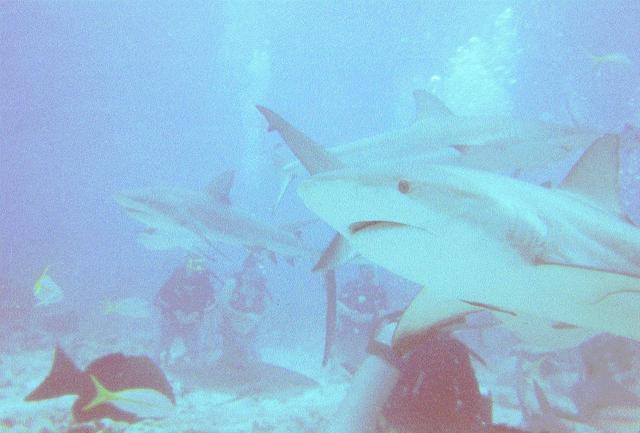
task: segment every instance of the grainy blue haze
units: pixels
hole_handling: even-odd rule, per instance
[[[9,1],[0,5],[0,280],[28,298],[34,281],[47,264],[71,303],[81,306],[108,296],[131,294],[151,296],[183,257],[183,252],[150,252],[135,241],[141,227],[125,215],[112,198],[118,190],[149,186],[176,185],[194,189],[204,188],[214,175],[230,167],[238,171],[238,184],[231,195],[236,205],[281,224],[311,217],[291,190],[273,218],[269,212],[279,188],[273,158],[277,137],[266,133],[265,124],[254,107],[257,102],[273,108],[322,144],[342,142],[408,124],[413,116],[412,89],[425,86],[440,96],[457,112],[492,111],[571,124],[566,104],[578,121],[599,131],[619,131],[627,123],[640,124],[640,3],[636,1],[543,1],[243,2]],[[320,341],[323,310],[321,286],[300,263],[295,288],[279,275],[275,293],[310,314],[309,329],[298,330]],[[594,69],[584,49],[599,55],[622,51],[631,61],[631,65],[610,64]],[[320,247],[331,233],[327,229],[310,237]],[[277,151],[289,159],[282,146]]]

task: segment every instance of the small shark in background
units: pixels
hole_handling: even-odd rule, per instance
[[[120,353],[110,354],[95,360],[83,371],[79,370],[61,348],[56,347],[51,371],[42,383],[24,399],[28,401],[39,401],[67,395],[77,395],[78,399],[73,403],[72,412],[75,420],[79,422],[105,418],[132,423],[147,418],[161,418],[171,415],[175,408],[175,399],[172,389],[162,371],[147,356],[126,356]]]
[[[181,381],[183,386],[193,389],[206,389],[232,395],[232,402],[246,397],[257,398],[282,398],[288,395],[298,394],[310,389],[318,387],[319,383],[307,376],[280,366],[260,361],[254,361],[238,363],[223,357],[205,367],[191,366],[175,373],[176,377]]]
[[[162,250],[180,248],[207,256],[207,251],[216,250],[219,243],[242,246],[252,250],[267,250],[275,260],[274,254],[279,254],[287,258],[314,257],[319,254],[309,247],[305,246],[299,237],[292,231],[274,228],[270,225],[259,221],[233,207],[229,198],[234,176],[232,170],[222,174],[211,183],[206,193],[171,188],[163,189],[145,189],[134,191],[120,192],[116,197],[117,202],[124,208],[128,215],[146,225],[145,231],[141,234],[140,241],[149,248]]]
[[[335,169],[337,164],[344,166],[366,166],[373,161],[394,160],[414,160],[419,158],[426,162],[452,162],[458,165],[520,177],[532,172],[540,172],[558,164],[586,149],[597,136],[594,132],[578,127],[569,127],[538,121],[522,121],[510,117],[468,116],[458,116],[451,112],[442,101],[424,90],[415,90],[416,120],[408,127],[347,143],[324,148],[313,141],[280,116],[266,107],[258,105],[258,109],[268,122],[268,131],[277,131],[299,160],[285,165],[286,177],[280,193],[281,197],[290,181],[296,176],[297,169],[301,163],[310,174]],[[324,154],[321,158],[317,149],[321,149]]]
[[[207,257],[209,251],[216,250],[218,242],[245,247],[252,251],[259,250],[266,250],[274,261],[277,253],[283,256],[291,263],[294,258],[310,258],[316,262],[321,253],[305,245],[300,238],[295,227],[290,230],[275,228],[271,225],[259,221],[233,207],[229,195],[234,179],[233,171],[227,171],[212,181],[206,193],[175,189],[150,189],[118,193],[116,199],[131,217],[145,224],[146,228],[140,239],[147,248],[163,250],[177,248],[181,248]],[[326,364],[335,333],[335,307],[329,302],[327,312],[327,325],[323,364]],[[335,300],[335,272],[332,271],[333,263],[325,261],[326,266],[316,267],[317,271],[322,271],[328,300]]]
[[[427,287],[413,301],[402,317],[394,337],[394,346],[401,351],[407,349],[450,318],[480,309],[487,309],[517,319],[519,313],[541,317],[551,322],[578,326],[597,332],[607,332],[640,340],[640,329],[637,325],[640,309],[640,229],[626,220],[619,202],[619,136],[605,135],[595,141],[582,156],[558,188],[551,189],[507,177],[463,167],[415,163],[381,164],[377,167],[344,169],[315,175],[301,185],[299,194],[307,206],[337,230],[365,257],[399,275]],[[433,298],[449,308],[436,316],[431,315]],[[562,330],[550,326],[540,330],[551,335]]]

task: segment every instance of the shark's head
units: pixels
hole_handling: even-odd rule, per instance
[[[176,248],[186,248],[191,250],[202,247],[202,241],[194,231],[193,227],[196,223],[190,218],[189,209],[198,206],[202,199],[189,192],[175,189],[141,189],[120,192],[114,196],[117,203],[124,208],[128,215],[146,226],[145,230],[140,234],[139,241],[149,248],[159,250],[164,250]]]
[[[462,221],[475,220],[479,222],[486,218],[493,218],[497,206],[504,210],[511,206],[507,200],[515,198],[513,193],[502,187],[493,175],[456,167],[442,165],[410,164],[383,165],[367,169],[348,169],[329,172],[314,176],[301,185],[299,193],[306,205],[349,239],[353,241],[376,232],[407,230],[419,230],[436,235],[443,230],[449,230],[452,224]]]
[[[344,236],[357,252],[376,263],[407,279],[429,287],[443,287],[445,291],[456,290],[456,279],[451,278],[452,273],[464,272],[466,277],[471,273],[489,283],[506,263],[516,264],[522,262],[525,254],[537,255],[545,246],[545,225],[539,219],[533,207],[526,208],[524,200],[532,196],[521,191],[523,182],[513,181],[500,176],[459,167],[440,165],[392,164],[366,169],[351,169],[329,172],[314,176],[301,185],[299,192],[305,204]]]
[[[149,226],[157,226],[170,221],[174,221],[179,207],[184,200],[185,196],[171,189],[163,190],[139,189],[119,192],[115,196],[116,202],[121,205],[131,217]]]

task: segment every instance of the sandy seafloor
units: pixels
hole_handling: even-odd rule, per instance
[[[42,336],[30,339],[36,347],[29,347],[29,339],[14,332],[4,341],[17,350],[3,350],[0,354],[0,431],[16,433],[82,433],[98,432],[193,433],[210,433],[323,432],[348,390],[350,377],[342,369],[329,367],[323,368],[319,365],[317,354],[306,354],[299,351],[280,348],[261,348],[262,360],[306,374],[319,382],[320,386],[293,393],[287,391],[282,395],[257,398],[248,397],[229,402],[232,395],[205,389],[186,389],[178,378],[166,372],[176,395],[177,409],[171,417],[157,420],[146,420],[133,424],[103,420],[80,424],[73,421],[70,410],[76,396],[70,396],[39,402],[25,402],[24,397],[36,387],[48,373],[51,366],[53,349],[41,349]],[[494,421],[518,427],[523,420],[519,409],[515,390],[509,381],[514,371],[514,359],[505,358],[497,364],[495,359],[490,369],[475,365],[483,394],[492,394]],[[126,354],[141,354],[149,337],[142,334],[123,341],[110,340],[104,344],[96,343],[92,335],[68,336],[56,340],[67,352],[79,368],[83,368],[95,358],[118,350]],[[9,339],[17,343],[12,346]]]
[[[37,402],[25,402],[24,397],[40,383],[50,370],[53,350],[36,350],[0,355],[0,431],[32,433],[85,432],[183,432],[187,433],[240,432],[307,432],[320,431],[346,391],[347,383],[343,381],[328,381],[329,377],[314,377],[321,383],[319,387],[281,398],[270,397],[259,400],[250,397],[228,402],[233,395],[207,390],[183,390],[181,382],[169,373],[167,375],[176,395],[176,411],[169,419],[147,420],[133,424],[103,420],[81,424],[73,422],[70,409],[76,397],[72,396]],[[78,367],[84,367],[86,362],[77,362]],[[93,349],[103,354],[105,350]]]
[[[258,348],[261,360],[306,375],[319,383],[318,387],[289,389],[278,393],[234,399],[234,395],[191,385],[181,381],[172,368],[159,364],[167,376],[176,396],[176,412],[168,418],[131,424],[102,420],[81,424],[73,422],[71,410],[75,395],[39,402],[25,402],[24,397],[37,387],[50,371],[55,344],[59,344],[79,368],[83,369],[94,360],[109,353],[120,352],[129,355],[150,355],[157,334],[154,326],[136,326],[138,332],[129,332],[134,321],[113,327],[94,317],[93,326],[79,327],[63,325],[74,320],[64,315],[54,315],[57,328],[49,322],[15,318],[0,324],[0,432],[29,433],[89,433],[93,432],[204,433],[324,432],[349,388],[350,375],[335,362],[324,368],[320,365],[322,347],[308,348],[278,344],[260,344]],[[532,371],[536,363],[524,364],[515,337],[502,327],[482,330],[457,331],[455,335],[486,362],[485,367],[476,360],[472,360],[482,394],[492,396],[494,423],[522,428],[525,419],[520,402],[526,401],[528,413],[540,413],[531,380],[523,371]],[[567,349],[552,354],[554,373],[536,379],[556,408],[575,413],[577,408],[566,392],[580,377],[576,349]],[[588,433],[598,432],[584,425],[574,426],[574,430],[561,430]],[[640,361],[640,346],[629,341],[632,347]]]
[[[208,390],[185,390],[179,380],[169,373],[167,375],[176,395],[177,408],[174,415],[166,419],[148,420],[133,424],[102,420],[79,424],[73,421],[70,410],[76,396],[71,396],[37,402],[25,402],[24,397],[37,386],[47,374],[51,366],[53,350],[26,350],[0,354],[0,431],[18,433],[67,433],[114,432],[214,433],[319,432],[326,431],[326,427],[348,389],[348,376],[332,368],[323,369],[298,363],[298,369],[319,382],[320,386],[291,395],[287,393],[281,397],[255,398],[246,398],[225,403],[232,395]],[[500,385],[492,373],[485,371],[481,375],[483,392],[490,392],[494,398],[494,414],[500,422],[516,425],[522,421],[519,410],[508,407],[516,404],[515,394],[508,386]],[[82,368],[96,356],[89,353],[104,354],[106,350],[94,344],[86,344],[81,354],[72,350],[74,359],[83,358],[76,364]],[[287,368],[292,368],[301,354],[289,355],[285,353],[266,350],[269,362],[283,364],[283,358],[290,355],[290,362],[285,362]],[[122,347],[122,352],[138,352]]]

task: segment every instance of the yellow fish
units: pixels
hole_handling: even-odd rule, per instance
[[[62,290],[47,273],[50,266],[47,266],[35,283],[33,289],[34,296],[37,301],[36,306],[41,306],[50,305],[59,302],[63,299],[64,295]]]

